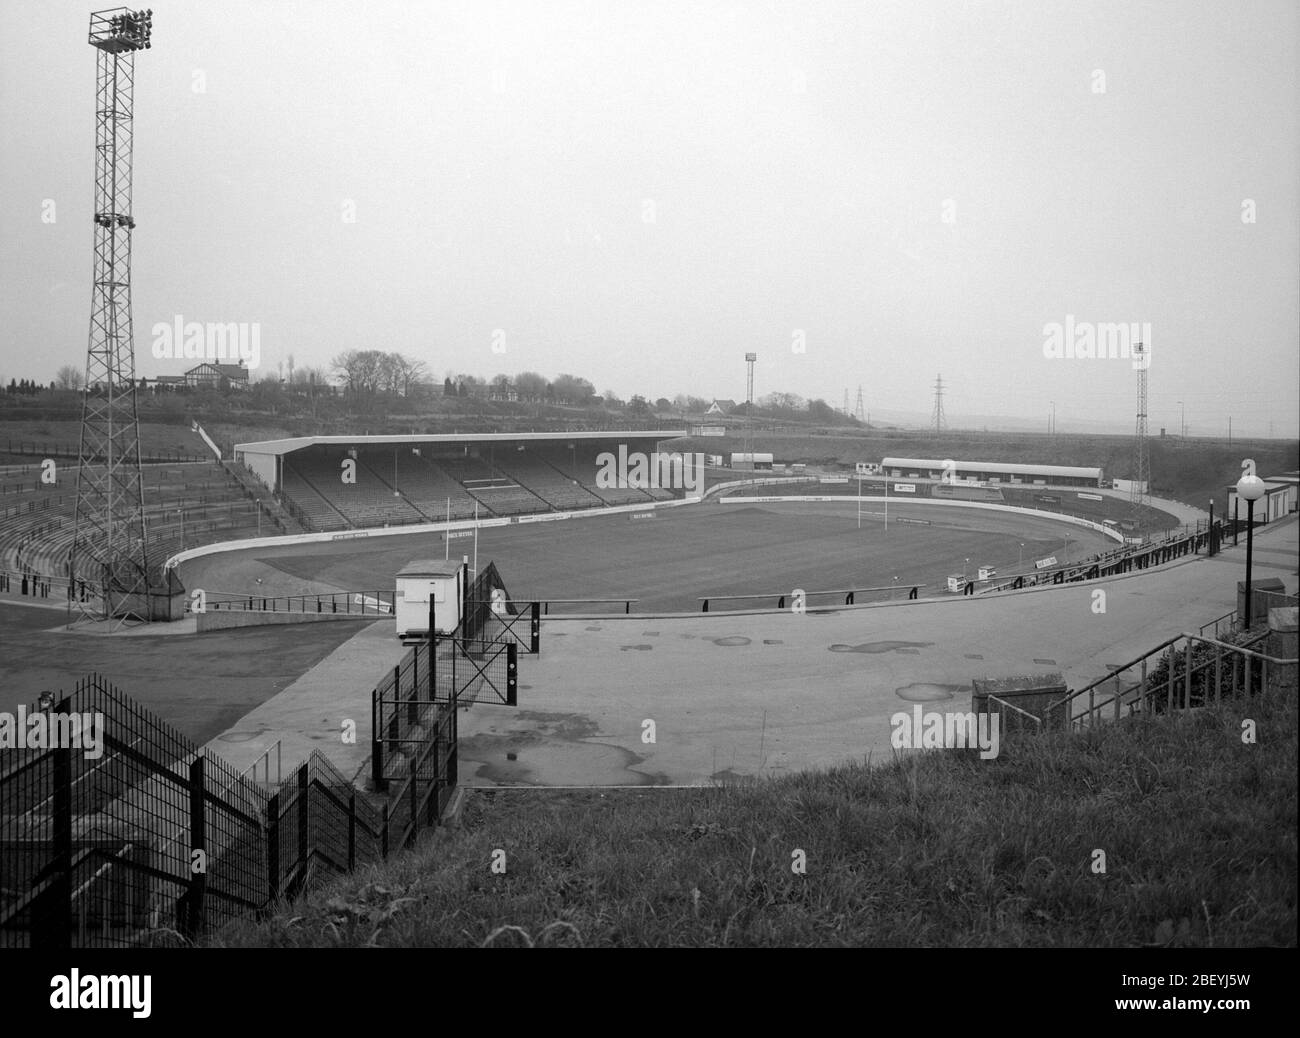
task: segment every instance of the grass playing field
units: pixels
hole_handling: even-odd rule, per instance
[[[1077,560],[1116,546],[1098,533],[1042,518],[993,511],[891,502],[888,531],[879,515],[865,515],[859,530],[855,502],[766,504],[705,504],[661,511],[653,521],[630,520],[626,514],[481,529],[477,549],[480,565],[494,560],[514,600],[636,598],[633,612],[698,611],[701,596],[768,594],[768,600],[711,604],[711,609],[775,606],[775,597],[801,587],[806,592],[891,585],[897,575],[899,587],[926,584],[921,596],[945,594],[946,575],[995,566],[1000,577],[1031,568],[1035,559],[1054,554],[1060,561]],[[181,564],[181,577],[188,589],[272,596],[339,590],[392,590],[396,572],[412,559],[444,557],[442,535],[428,533],[352,539],[218,554]],[[452,540],[451,557],[474,553],[472,536]],[[551,611],[622,611],[622,606],[555,608]],[[834,604],[835,598],[809,598],[809,605]]]

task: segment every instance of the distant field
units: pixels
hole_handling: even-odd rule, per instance
[[[866,517],[858,530],[855,504],[713,504],[670,509],[651,522],[616,515],[482,529],[478,541],[479,562],[495,561],[514,599],[638,598],[637,611],[698,611],[700,596],[764,594],[773,597],[765,602],[734,603],[731,608],[775,605],[774,597],[799,587],[807,592],[869,586],[927,584],[925,595],[942,594],[947,575],[991,564],[1003,576],[1050,554],[1063,561],[1074,560],[1115,547],[1114,542],[1083,528],[1014,513],[891,503],[888,533],[880,517]],[[244,551],[193,560],[181,566],[181,577],[188,589],[278,595],[337,590],[392,589],[396,572],[412,559],[444,557],[441,536],[413,534]],[[452,557],[473,553],[473,537],[452,540]],[[810,600],[810,604],[834,604],[828,598]]]

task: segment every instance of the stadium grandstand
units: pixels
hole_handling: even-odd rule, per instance
[[[1051,465],[986,462],[953,461],[953,470],[957,479],[991,483],[1097,487],[1101,485],[1103,476],[1101,468]],[[881,463],[884,474],[896,478],[928,479],[938,480],[943,478],[948,461],[936,459],[898,458],[885,457]]]
[[[538,433],[311,436],[235,444],[235,459],[279,498],[289,512],[309,530],[325,531],[467,519],[649,503],[682,497],[684,492],[660,487],[602,486],[597,478],[600,454],[618,455],[619,447],[652,455],[660,442],[682,436],[679,430],[651,431]]]
[[[164,559],[185,547],[216,540],[233,540],[257,535],[287,532],[278,517],[233,473],[216,461],[142,465],[147,558],[151,567],[160,566]],[[77,487],[77,465],[61,466],[55,483],[42,482],[40,465],[0,467],[0,571],[62,578],[68,576],[68,562],[74,536]]]

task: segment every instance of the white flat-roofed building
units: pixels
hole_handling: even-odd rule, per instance
[[[1098,486],[1102,478],[1101,467],[1081,467],[1038,464],[1004,463],[981,461],[960,461],[953,459],[949,470],[947,459],[885,457],[880,464],[886,476],[900,478],[942,480],[947,472],[962,482],[974,481],[994,484],[1080,486]]]

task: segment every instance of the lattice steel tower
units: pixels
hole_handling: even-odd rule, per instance
[[[119,8],[91,13],[89,42],[97,51],[93,287],[78,471],[74,539],[68,563],[69,576],[89,586],[73,596],[83,616],[107,618],[147,611],[148,577],[131,311],[132,166],[134,62],[136,52],[150,47],[152,12]]]
[[[753,446],[752,421],[754,386],[754,365],[756,361],[756,353],[750,352],[745,354],[747,369],[746,417],[744,435],[744,451],[751,469],[753,468],[753,460],[752,456]]]
[[[1138,373],[1137,394],[1136,428],[1134,450],[1133,477],[1130,500],[1134,512],[1138,513],[1147,502],[1150,473],[1149,466],[1148,431],[1148,385],[1149,351],[1140,341],[1133,346],[1134,366]]]
[[[931,420],[935,433],[943,432],[947,426],[943,403],[943,394],[944,390],[941,375],[937,375],[934,386],[935,398]]]

